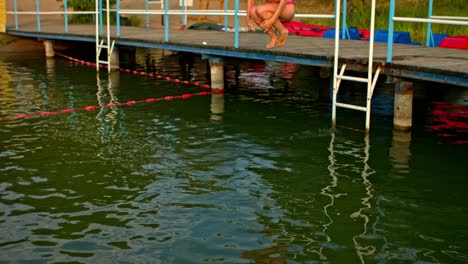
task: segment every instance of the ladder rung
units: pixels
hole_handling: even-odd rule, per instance
[[[101,48],[105,48],[109,49],[109,45],[104,45],[98,44],[97,46]]]
[[[367,108],[362,106],[353,105],[349,104],[336,102],[336,106],[339,107],[351,109],[362,111],[366,112],[367,110]]]
[[[368,83],[368,79],[366,78],[356,77],[341,75],[339,75],[335,76],[339,79],[344,80],[355,81],[359,82]]]
[[[98,62],[102,64],[110,64],[108,63],[110,62],[106,61],[99,60]]]

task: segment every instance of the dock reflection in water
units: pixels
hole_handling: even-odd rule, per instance
[[[97,89],[97,93],[96,93],[98,105],[100,108],[96,117],[100,124],[99,130],[102,135],[103,142],[112,142],[118,137],[123,135],[126,133],[124,125],[125,113],[121,107],[105,107],[109,105],[117,105],[120,103],[118,96],[120,85],[120,71],[116,71],[109,74],[103,75],[99,73],[96,74]]]
[[[349,252],[349,259],[353,259],[356,255],[360,262],[364,263],[371,257],[375,257],[379,240],[376,234],[371,233],[371,224],[375,210],[373,185],[369,177],[376,172],[369,166],[370,156],[370,142],[369,136],[364,136],[364,139],[360,142],[340,137],[336,138],[336,132],[331,132],[331,137],[329,149],[329,170],[331,179],[330,184],[323,188],[321,194],[329,197],[330,202],[324,206],[324,212],[329,220],[323,226],[323,233],[327,239],[322,243],[320,248],[316,251],[324,261],[334,260],[333,256],[324,252],[333,248],[346,251],[350,239],[353,242],[355,253]],[[360,205],[363,207],[357,208],[355,212],[347,211],[336,212],[334,206],[339,206],[338,203],[345,203],[347,209],[352,210]],[[355,230],[358,222],[362,222],[362,231]],[[350,237],[342,236],[349,233]],[[334,236],[337,231],[340,235]],[[334,262],[339,261],[336,258]],[[357,186],[361,185],[362,189]]]
[[[226,66],[226,93],[128,105],[23,119],[0,119],[0,260],[5,262],[186,263],[435,263],[466,262],[468,254],[466,234],[468,219],[466,184],[466,144],[443,144],[430,128],[432,119],[407,134],[392,131],[390,122],[376,112],[369,138],[360,132],[339,127],[335,131],[330,129],[329,81],[320,77],[318,69],[297,65],[246,61]],[[17,57],[10,59],[1,57],[0,62],[0,117],[90,106],[97,106],[204,91],[200,86],[172,82],[124,72],[96,75],[95,69],[59,59],[48,63],[42,58]],[[136,68],[144,69],[147,61],[155,66],[146,69],[174,78],[207,83],[205,62],[199,58],[182,59],[174,54],[165,54],[158,59],[139,55]],[[342,112],[339,118],[362,124],[355,113]],[[391,93],[385,91],[379,102],[390,102]],[[351,93],[344,99],[360,101],[361,97]]]

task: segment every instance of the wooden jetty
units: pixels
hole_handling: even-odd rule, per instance
[[[164,29],[120,26],[120,36],[117,36],[115,26],[110,26],[110,39],[115,40],[115,46],[125,46],[163,49],[201,54],[210,61],[213,88],[222,88],[223,83],[222,70],[224,57],[247,59],[270,60],[275,61],[309,65],[332,69],[334,57],[334,39],[294,36],[290,36],[285,46],[280,48],[266,49],[265,45],[268,39],[265,33],[241,32],[239,36],[239,47],[235,48],[235,33],[215,30],[171,30],[166,38]],[[396,83],[395,90],[395,112],[394,123],[396,128],[411,129],[412,115],[413,81],[421,80],[468,87],[468,51],[464,50],[426,47],[413,45],[393,44],[393,59],[391,63],[387,63],[387,43],[375,43],[373,61],[375,67],[380,67],[381,73]],[[52,48],[50,40],[58,40],[96,42],[96,26],[71,24],[65,34],[63,24],[43,21],[39,32],[36,23],[28,23],[20,25],[17,30],[15,26],[7,26],[5,33],[18,36],[41,39],[45,41],[46,51]],[[368,73],[369,42],[357,40],[340,40],[339,63],[347,63],[347,70]]]
[[[271,60],[324,67],[332,67],[334,56],[334,39],[293,36],[289,36],[287,43],[284,47],[266,50],[265,45],[268,40],[266,34],[247,32],[240,32],[239,48],[234,48],[234,33],[211,30],[170,30],[169,35],[169,41],[165,42],[164,29],[121,26],[121,35],[118,39],[115,34],[115,28],[111,27],[111,38],[115,39],[117,45],[163,49],[190,52],[208,55],[265,60]],[[401,44],[394,44],[392,63],[386,63],[387,49],[387,43],[375,43],[374,52],[374,64],[382,66],[383,74],[398,77],[439,82],[468,87],[468,51],[464,50]],[[7,26],[7,33],[13,35],[43,39],[95,42],[94,25],[70,25],[68,33],[64,33],[63,25],[42,23],[40,32],[37,32],[36,24],[20,25],[19,30]],[[367,71],[367,66],[369,43],[365,41],[355,40],[342,40],[340,48],[340,62],[349,64],[348,69],[359,71]]]

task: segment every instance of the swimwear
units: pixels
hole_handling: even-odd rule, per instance
[[[288,1],[287,0],[286,5],[295,5],[294,1]]]

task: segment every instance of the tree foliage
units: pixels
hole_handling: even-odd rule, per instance
[[[103,6],[101,7],[106,8],[107,1],[105,0],[68,0],[67,5],[75,11],[94,11],[96,8],[96,2],[94,1],[101,1]],[[72,23],[94,23],[94,16],[90,15],[82,14],[73,14],[70,21]],[[115,14],[111,13],[111,23],[114,23],[115,19]],[[108,5],[112,6],[115,4],[116,0],[110,0]],[[63,2],[65,0],[58,0]]]
[[[79,11],[88,11],[95,10],[95,1],[99,1],[97,0],[68,0],[68,6],[74,8],[74,10]],[[111,6],[115,4],[116,0],[111,0],[109,1]],[[105,0],[101,0],[104,8],[106,6],[106,2]],[[60,0],[62,1],[64,0]]]

